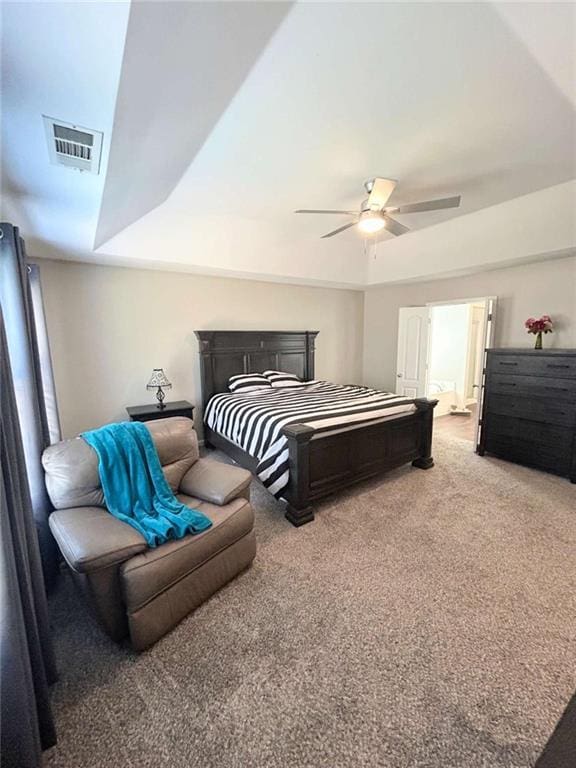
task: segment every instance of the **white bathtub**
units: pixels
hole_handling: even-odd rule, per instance
[[[453,405],[457,406],[457,395],[454,381],[433,380],[428,383],[428,397],[439,401],[434,411],[434,416],[437,417],[450,413]]]

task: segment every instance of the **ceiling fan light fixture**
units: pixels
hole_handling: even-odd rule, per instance
[[[385,225],[384,219],[379,212],[370,211],[366,211],[362,213],[359,223],[358,221],[358,227],[364,234],[373,234],[383,229]]]
[[[441,210],[460,207],[461,196],[457,195],[452,197],[391,206],[387,204],[397,184],[395,180],[380,177],[376,177],[365,182],[365,187],[369,197],[362,202],[359,213],[353,210],[315,209],[298,209],[294,213],[303,214],[342,214],[354,217],[350,222],[321,236],[322,240],[338,235],[351,228],[357,226],[359,231],[366,236],[373,235],[384,229],[395,237],[408,233],[411,229],[388,214],[407,214]]]

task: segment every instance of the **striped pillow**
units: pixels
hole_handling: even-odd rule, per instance
[[[273,388],[283,388],[304,386],[306,384],[300,380],[299,377],[294,374],[278,371],[267,370],[269,371],[264,371],[264,375],[270,383]]]
[[[228,380],[228,388],[231,393],[240,393],[249,392],[261,389],[271,389],[271,382],[262,374],[252,373],[254,374],[243,374],[231,376]]]

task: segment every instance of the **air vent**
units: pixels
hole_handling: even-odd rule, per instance
[[[101,132],[88,129],[66,122],[43,116],[50,160],[52,164],[64,166],[95,174],[99,174],[103,134]]]

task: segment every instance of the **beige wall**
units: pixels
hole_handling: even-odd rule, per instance
[[[417,283],[370,288],[365,294],[364,363],[364,384],[393,390],[395,384],[398,320],[398,309],[403,306],[417,306],[431,302],[492,296],[498,297],[495,333],[495,346],[531,346],[534,338],[528,336],[523,325],[528,317],[550,314],[557,324],[557,332],[544,338],[544,345],[551,347],[576,347],[576,258],[572,257],[480,273],[470,276]]]
[[[39,260],[61,420],[64,436],[71,436],[106,422],[126,418],[124,406],[152,402],[154,395],[144,389],[153,367],[164,367],[174,385],[168,400],[187,399],[194,403],[200,402],[199,357],[194,329],[256,329],[319,330],[316,353],[316,376],[339,382],[362,381],[363,292],[295,286],[234,279],[216,278],[177,273]]]
[[[549,313],[557,322],[557,333],[545,337],[545,346],[576,347],[576,258],[566,258],[445,280],[372,288],[365,292],[305,287],[176,273],[41,260],[40,267],[63,432],[65,437],[125,416],[124,406],[154,401],[144,388],[153,367],[164,367],[174,385],[168,399],[200,401],[199,360],[194,329],[317,329],[316,376],[339,382],[362,382],[389,390],[395,385],[398,307],[440,301],[498,295],[496,344],[500,346],[530,346],[531,341],[522,325],[527,316]]]

